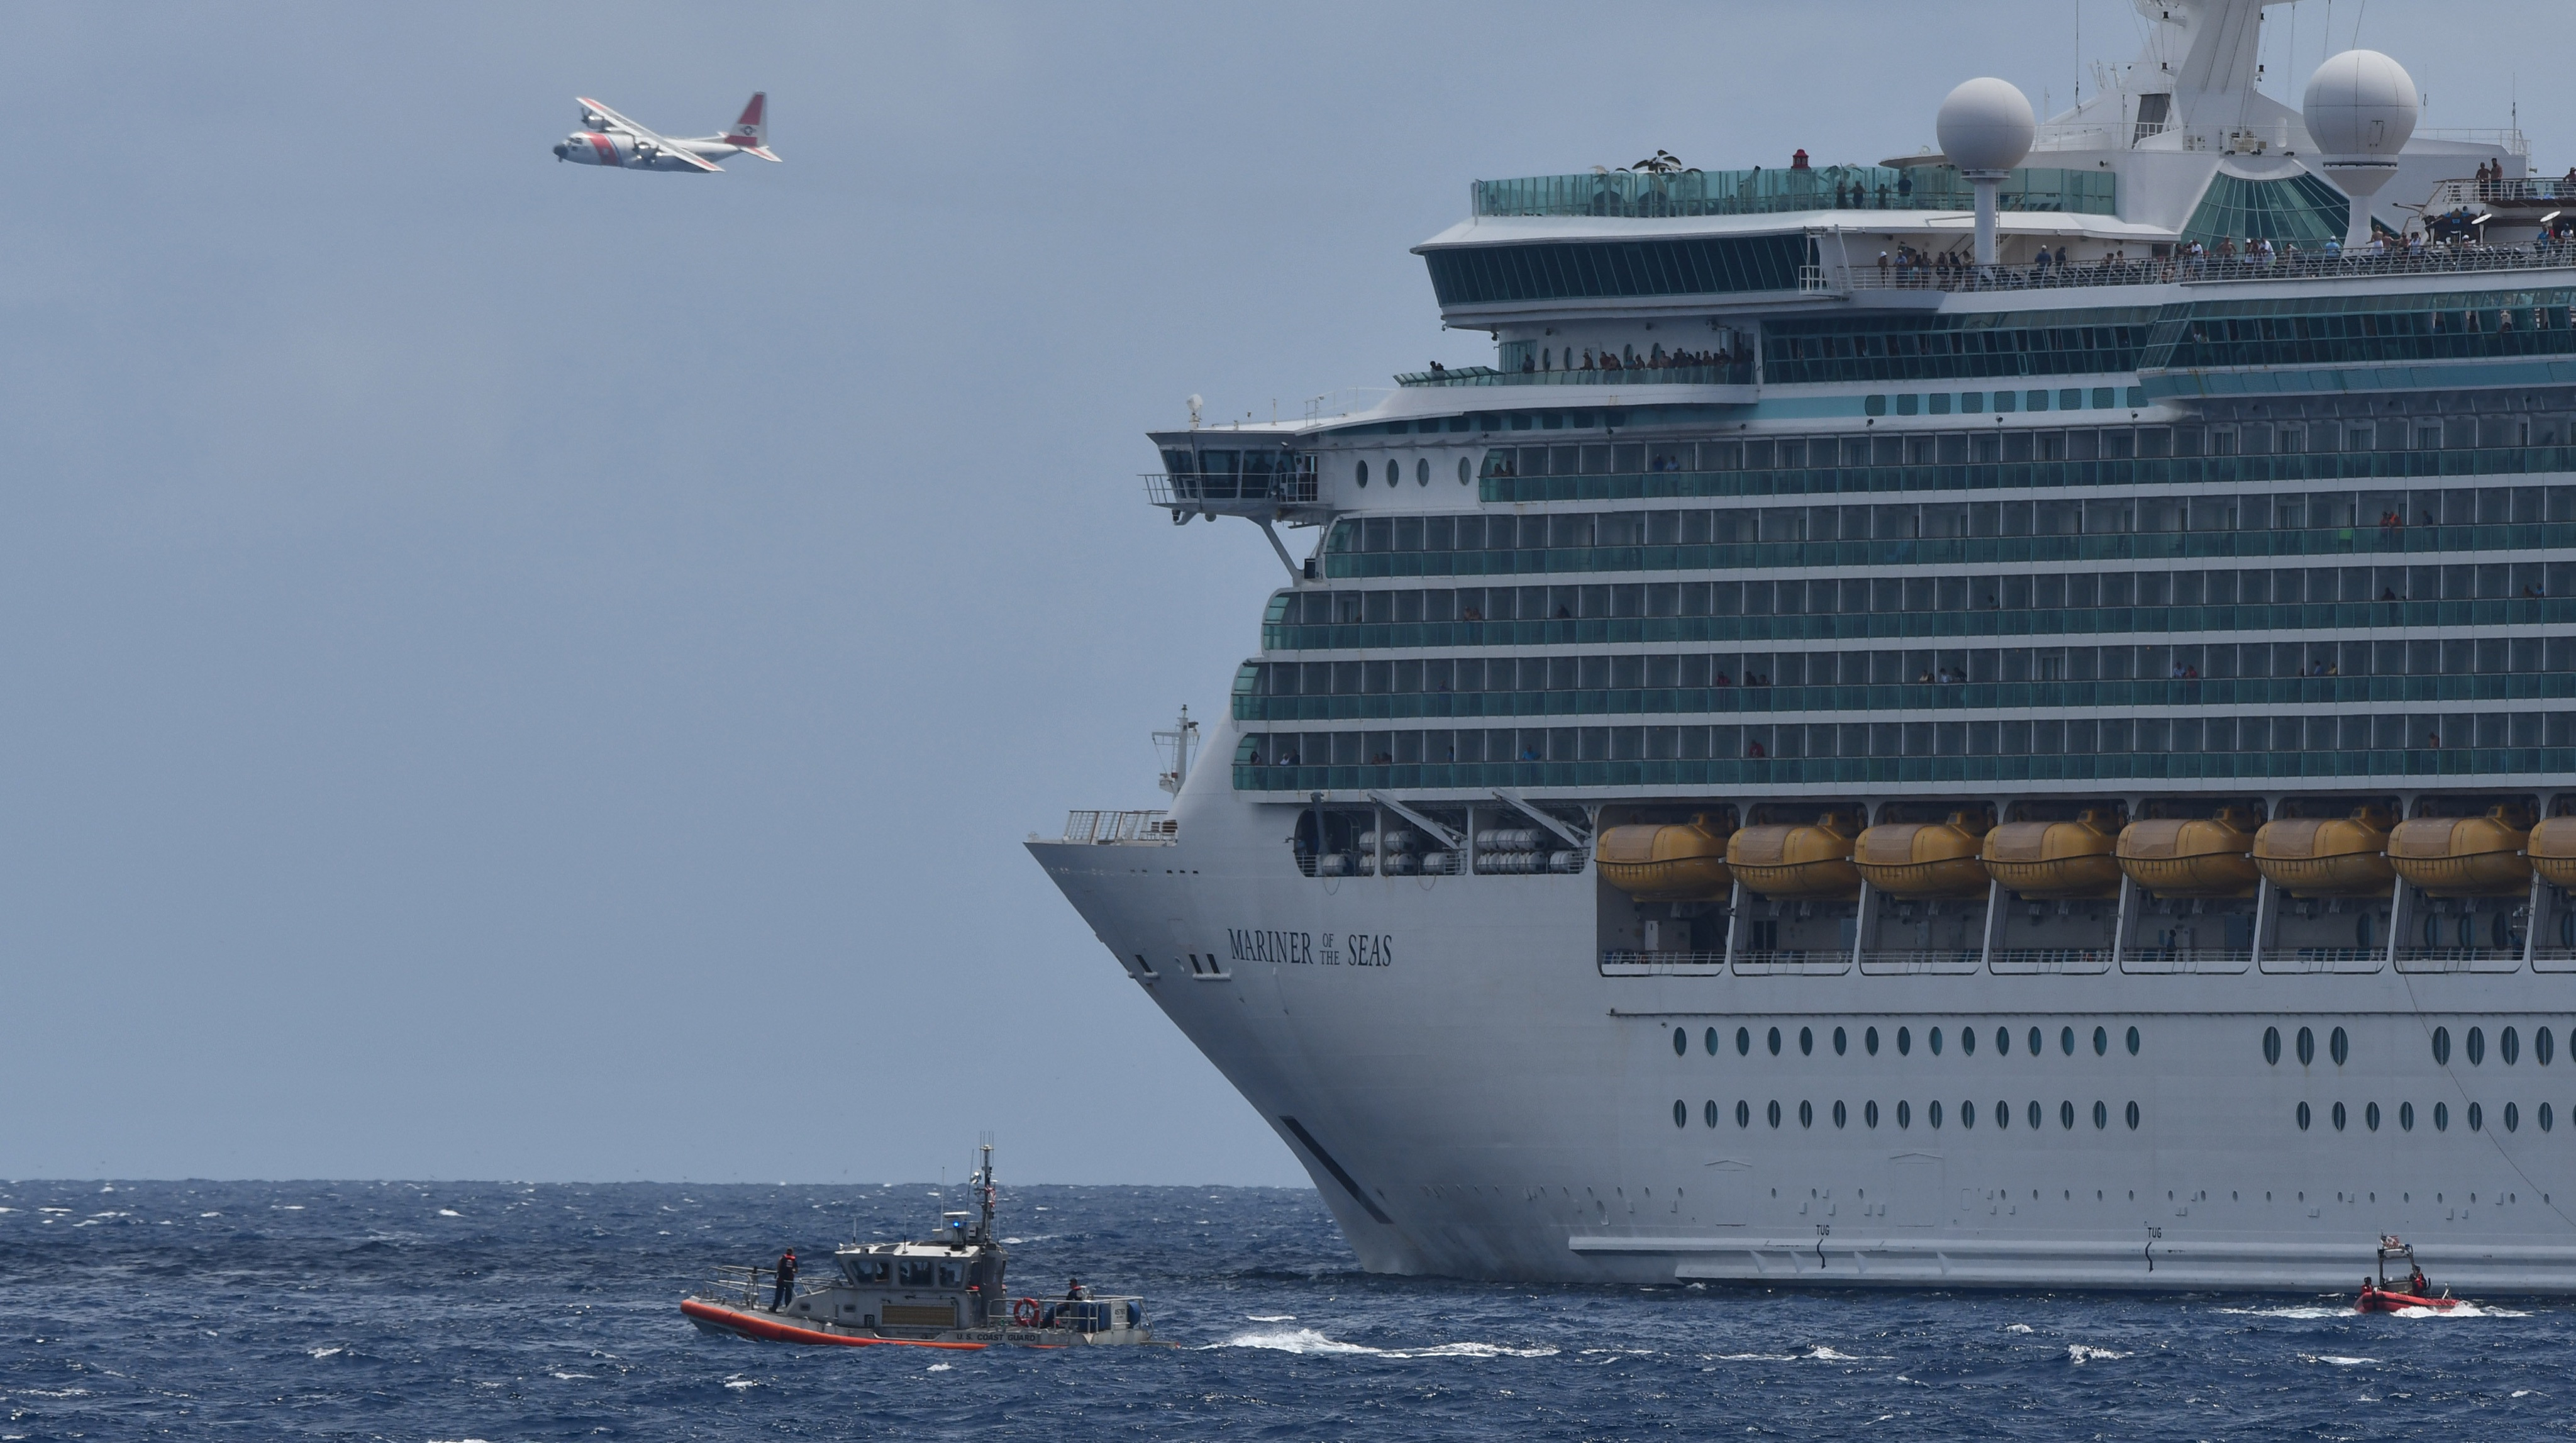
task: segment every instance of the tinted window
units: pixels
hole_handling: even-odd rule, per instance
[[[1932,1054],[1938,1056],[1942,1051],[1942,1030],[1937,1026],[1930,1029],[1928,1035],[1928,1044]]]
[[[2315,1052],[2313,1031],[2307,1027],[2301,1027],[2297,1034],[2297,1056],[2301,1065],[2306,1066],[2313,1063]]]
[[[2485,1039],[2482,1028],[2473,1026],[2467,1032],[2465,1049],[2468,1060],[2472,1066],[2482,1065],[2485,1053]]]
[[[2277,1065],[2281,1055],[2281,1038],[2277,1026],[2267,1026],[2262,1037],[2262,1052],[2267,1064]]]
[[[1879,1037],[1877,1029],[1873,1026],[1865,1029],[1863,1041],[1866,1053],[1873,1056],[1877,1054],[1879,1047]],[[2547,1043],[2543,1042],[2538,1044],[2545,1056]],[[2547,1034],[2545,1028],[2539,1035],[2544,1038]]]
[[[2093,1049],[2097,1055],[2104,1055],[2107,1051],[2107,1032],[2105,1028],[2098,1026],[2093,1031]]]
[[[2446,1027],[2435,1027],[2431,1041],[2432,1054],[2437,1065],[2447,1065],[2451,1051],[2450,1036]]]
[[[1782,1035],[1780,1029],[1775,1026],[1768,1030],[1767,1045],[1770,1054],[1775,1056],[1779,1055],[1782,1049]]]
[[[2141,1042],[2139,1028],[2132,1026],[2127,1029],[2125,1041],[2128,1053],[2133,1056],[2139,1053]],[[2131,1104],[2133,1110],[2135,1105]]]
[[[896,1264],[897,1285],[903,1287],[930,1287],[933,1274],[933,1263],[926,1259],[901,1259]]]

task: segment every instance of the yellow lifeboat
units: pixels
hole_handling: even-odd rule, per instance
[[[2260,877],[2249,855],[2254,841],[2242,814],[2230,807],[2211,819],[2161,819],[2134,821],[2121,832],[2117,850],[2119,867],[2139,885],[2160,897],[2241,897],[2253,895]]]
[[[2396,875],[2387,858],[2389,817],[2382,809],[2363,805],[2343,819],[2282,818],[2267,822],[2256,832],[2253,851],[2254,866],[2277,887],[2295,897],[2327,897],[2386,894]]]
[[[2412,819],[2399,823],[2390,836],[2388,855],[2395,872],[2433,897],[2516,896],[2528,890],[2532,867],[2522,853],[2530,834],[2521,809],[2500,804],[2481,817]]]
[[[2531,866],[2546,881],[2561,888],[2576,887],[2576,817],[2562,816],[2544,819],[2530,831],[2526,845],[2526,854]]]
[[[2012,892],[2029,899],[2066,900],[2110,898],[2118,894],[2121,874],[2114,853],[2117,839],[2107,814],[2087,809],[2077,820],[2013,822],[1996,827],[1983,835],[1982,860],[1985,872]]]
[[[1955,812],[1943,823],[1883,823],[1864,830],[1857,839],[1854,861],[1858,872],[1872,887],[1892,897],[1915,899],[1978,897],[1986,895],[1991,880],[1978,860],[1979,843],[1987,828],[1982,819]]]
[[[1769,824],[1739,828],[1728,839],[1725,859],[1735,878],[1755,893],[1777,900],[1849,900],[1857,896],[1861,878],[1853,863],[1854,842],[1845,818],[1829,811],[1812,824]]]
[[[1713,829],[1707,814],[1699,814],[1686,824],[1636,824],[1609,828],[1598,837],[1595,859],[1602,879],[1641,902],[1720,900],[1726,896],[1733,878],[1726,863],[1727,838]]]

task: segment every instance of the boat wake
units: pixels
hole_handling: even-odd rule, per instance
[[[1513,1348],[1478,1342],[1449,1343],[1422,1348],[1381,1348],[1336,1340],[1312,1328],[1242,1333],[1220,1342],[1204,1346],[1201,1351],[1234,1348],[1254,1349],[1323,1356],[1372,1356],[1396,1359],[1510,1357],[1529,1358],[1553,1356],[1560,1351],[1552,1346]]]
[[[2104,1361],[2129,1358],[2131,1353],[2080,1344],[2070,1344],[2067,1349],[2071,1364],[2080,1365],[2092,1361]]]

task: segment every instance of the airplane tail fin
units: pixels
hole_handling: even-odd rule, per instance
[[[724,136],[725,141],[739,149],[771,161],[780,159],[766,148],[766,92],[757,92],[750,99],[737,119]]]

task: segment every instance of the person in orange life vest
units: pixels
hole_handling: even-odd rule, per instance
[[[793,1282],[798,1270],[796,1255],[791,1248],[782,1254],[775,1271],[776,1280],[769,1311],[775,1312],[792,1297]]]

